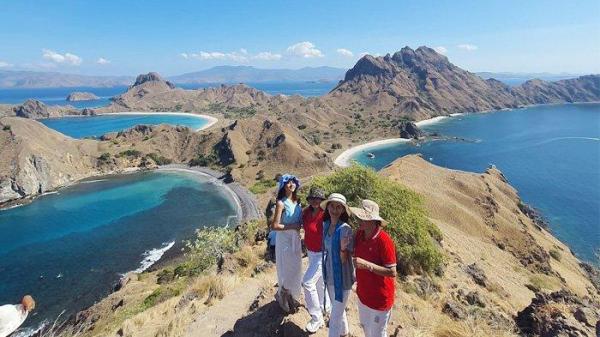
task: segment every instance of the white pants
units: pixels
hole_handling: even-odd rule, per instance
[[[347,304],[348,298],[351,290],[343,290],[343,302],[336,301],[335,296],[334,285],[327,285],[328,293],[332,306],[329,322],[329,330],[328,337],[337,337],[349,334],[348,322],[345,309]]]
[[[301,292],[301,271],[302,267],[301,264],[302,252],[299,232],[295,230],[283,230],[276,233],[276,264],[278,283],[279,288],[283,288],[287,289],[295,300],[299,301]]]
[[[324,288],[322,269],[322,252],[313,252],[309,250],[307,251],[308,261],[308,267],[303,277],[302,284],[304,291],[304,295],[307,309],[312,319],[317,320],[323,318],[322,314],[324,302],[324,296],[328,296]],[[328,298],[326,311],[330,311],[331,306]]]
[[[381,311],[370,308],[363,304],[358,299],[358,307],[360,323],[363,328],[366,337],[387,337],[387,324],[391,314],[391,309],[386,311]]]

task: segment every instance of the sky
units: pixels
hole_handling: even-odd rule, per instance
[[[397,51],[404,47],[429,46],[446,55],[454,64],[471,71],[573,73],[577,74],[600,73],[600,0],[556,1],[552,0],[426,1],[381,0],[375,1],[274,1],[266,0],[244,1],[189,1],[43,0],[3,0],[0,4],[0,70],[54,71],[94,75],[133,75],[144,72],[157,71],[164,75],[173,75],[205,69],[219,65],[248,65],[264,68],[294,68],[321,66],[349,68],[365,53],[383,55]]]

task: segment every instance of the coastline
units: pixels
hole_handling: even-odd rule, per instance
[[[349,148],[338,155],[334,160],[334,164],[339,167],[346,167],[350,166],[352,157],[357,153],[365,150],[383,145],[402,143],[410,141],[412,139],[398,138],[388,138],[379,140],[372,141]],[[574,105],[581,104],[585,105],[590,104],[598,104],[599,102],[575,102],[571,103],[558,103],[536,104],[525,105],[514,108],[505,108],[494,110],[486,110],[475,112],[454,113],[444,116],[438,116],[416,122],[414,123],[419,127],[421,127],[434,124],[446,119],[471,114],[481,114],[495,112],[518,110],[541,106],[552,106],[568,104],[572,104]]]
[[[97,114],[98,116],[109,115],[163,115],[180,116],[184,116],[202,119],[208,121],[206,124],[199,128],[195,129],[195,131],[199,131],[204,130],[209,128],[218,122],[217,118],[212,116],[201,114],[190,113],[178,112],[143,112],[137,111],[139,112],[117,112],[101,113]]]
[[[414,139],[400,138],[388,138],[386,139],[376,140],[352,147],[344,151],[335,158],[334,163],[337,167],[346,167],[350,166],[352,157],[356,154],[365,150],[376,147],[384,145],[403,143],[411,142]],[[438,116],[416,122],[414,123],[419,127],[420,127],[437,123],[445,119],[452,117],[463,115],[465,113],[456,113],[446,116]]]

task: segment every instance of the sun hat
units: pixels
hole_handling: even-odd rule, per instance
[[[327,199],[321,202],[320,206],[323,210],[327,210],[327,207],[328,203],[333,201],[341,203],[345,208],[346,211],[349,216],[351,215],[351,211],[347,204],[345,196],[339,193],[331,193]]]
[[[366,199],[361,201],[361,207],[350,207],[352,214],[358,218],[362,220],[367,221],[375,220],[380,222],[383,227],[388,223],[379,215],[379,205],[375,202],[371,200]]]
[[[279,178],[278,185],[278,191],[280,191],[289,181],[293,181],[295,183],[296,187],[296,189],[299,189],[300,187],[300,183],[299,179],[295,176],[290,174],[284,174]]]
[[[327,198],[323,189],[316,187],[311,187],[311,188],[307,197],[307,201],[308,200],[312,198],[324,200],[327,199]]]

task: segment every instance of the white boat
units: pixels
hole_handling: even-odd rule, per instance
[[[367,157],[371,159],[374,159],[375,157],[375,155],[373,153],[369,152],[368,154],[367,152]]]

